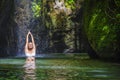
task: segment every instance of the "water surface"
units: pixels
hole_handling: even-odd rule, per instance
[[[120,80],[120,65],[116,63],[112,63],[104,62],[98,60],[84,59],[36,59],[35,69],[30,69],[30,70],[23,67],[23,66],[25,63],[25,59],[0,59],[0,80]]]

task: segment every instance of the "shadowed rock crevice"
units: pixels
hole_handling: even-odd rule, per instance
[[[17,37],[15,29],[16,31],[16,25],[15,27],[16,23],[14,21],[14,0],[6,0],[8,1],[1,0],[0,3],[0,56],[2,57],[6,56],[10,56],[11,54],[11,56],[15,55],[16,51],[17,51],[16,44],[16,39]]]

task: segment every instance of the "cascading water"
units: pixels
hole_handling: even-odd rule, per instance
[[[18,51],[17,56],[24,56],[24,49],[26,38],[26,36],[29,30],[31,31],[34,37],[37,49],[37,53],[42,53],[42,51],[44,51],[48,46],[48,41],[46,29],[43,23],[44,23],[43,20],[43,16],[41,19],[39,16],[39,19],[36,19],[34,16],[34,12],[32,11],[32,7],[33,5],[32,4],[34,0],[15,0],[15,20],[17,24],[18,29],[17,33],[18,37],[18,43],[17,41],[18,46],[16,47],[18,47]]]
[[[31,21],[33,20],[33,16],[31,15],[33,15],[31,9],[30,10],[31,4],[30,5],[31,1],[32,0],[15,0],[15,5],[16,3],[15,7],[16,11],[15,12],[15,20],[17,24],[18,28],[18,32],[17,30],[18,36],[18,43],[17,41],[18,45],[17,48],[18,46],[18,55],[22,55],[23,51],[24,51],[25,37],[29,29]]]

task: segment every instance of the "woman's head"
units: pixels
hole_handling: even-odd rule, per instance
[[[28,48],[31,49],[33,48],[33,43],[31,42],[28,43]]]

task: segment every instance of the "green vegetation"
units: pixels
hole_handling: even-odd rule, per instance
[[[40,12],[41,10],[41,1],[38,1],[34,0],[32,3],[32,10],[35,18],[37,18],[41,16]]]
[[[113,0],[109,1],[109,0],[104,1],[100,1],[94,0],[95,1],[86,0],[85,3],[85,16],[84,14],[85,20],[85,29],[87,36],[89,40],[89,42],[93,48],[98,54],[101,57],[111,58],[115,58],[118,54],[119,40],[118,41],[119,35],[118,37],[118,32],[120,32],[120,25],[118,24],[120,24],[119,20],[120,22],[119,14],[119,10],[117,6],[117,4],[116,4],[115,5]],[[120,2],[120,1],[115,0],[115,3],[118,3]],[[90,7],[91,3],[93,3],[92,6],[91,5]],[[112,7],[115,6],[117,7]]]
[[[66,8],[75,9],[76,8],[75,5],[75,0],[66,0],[65,3]]]

